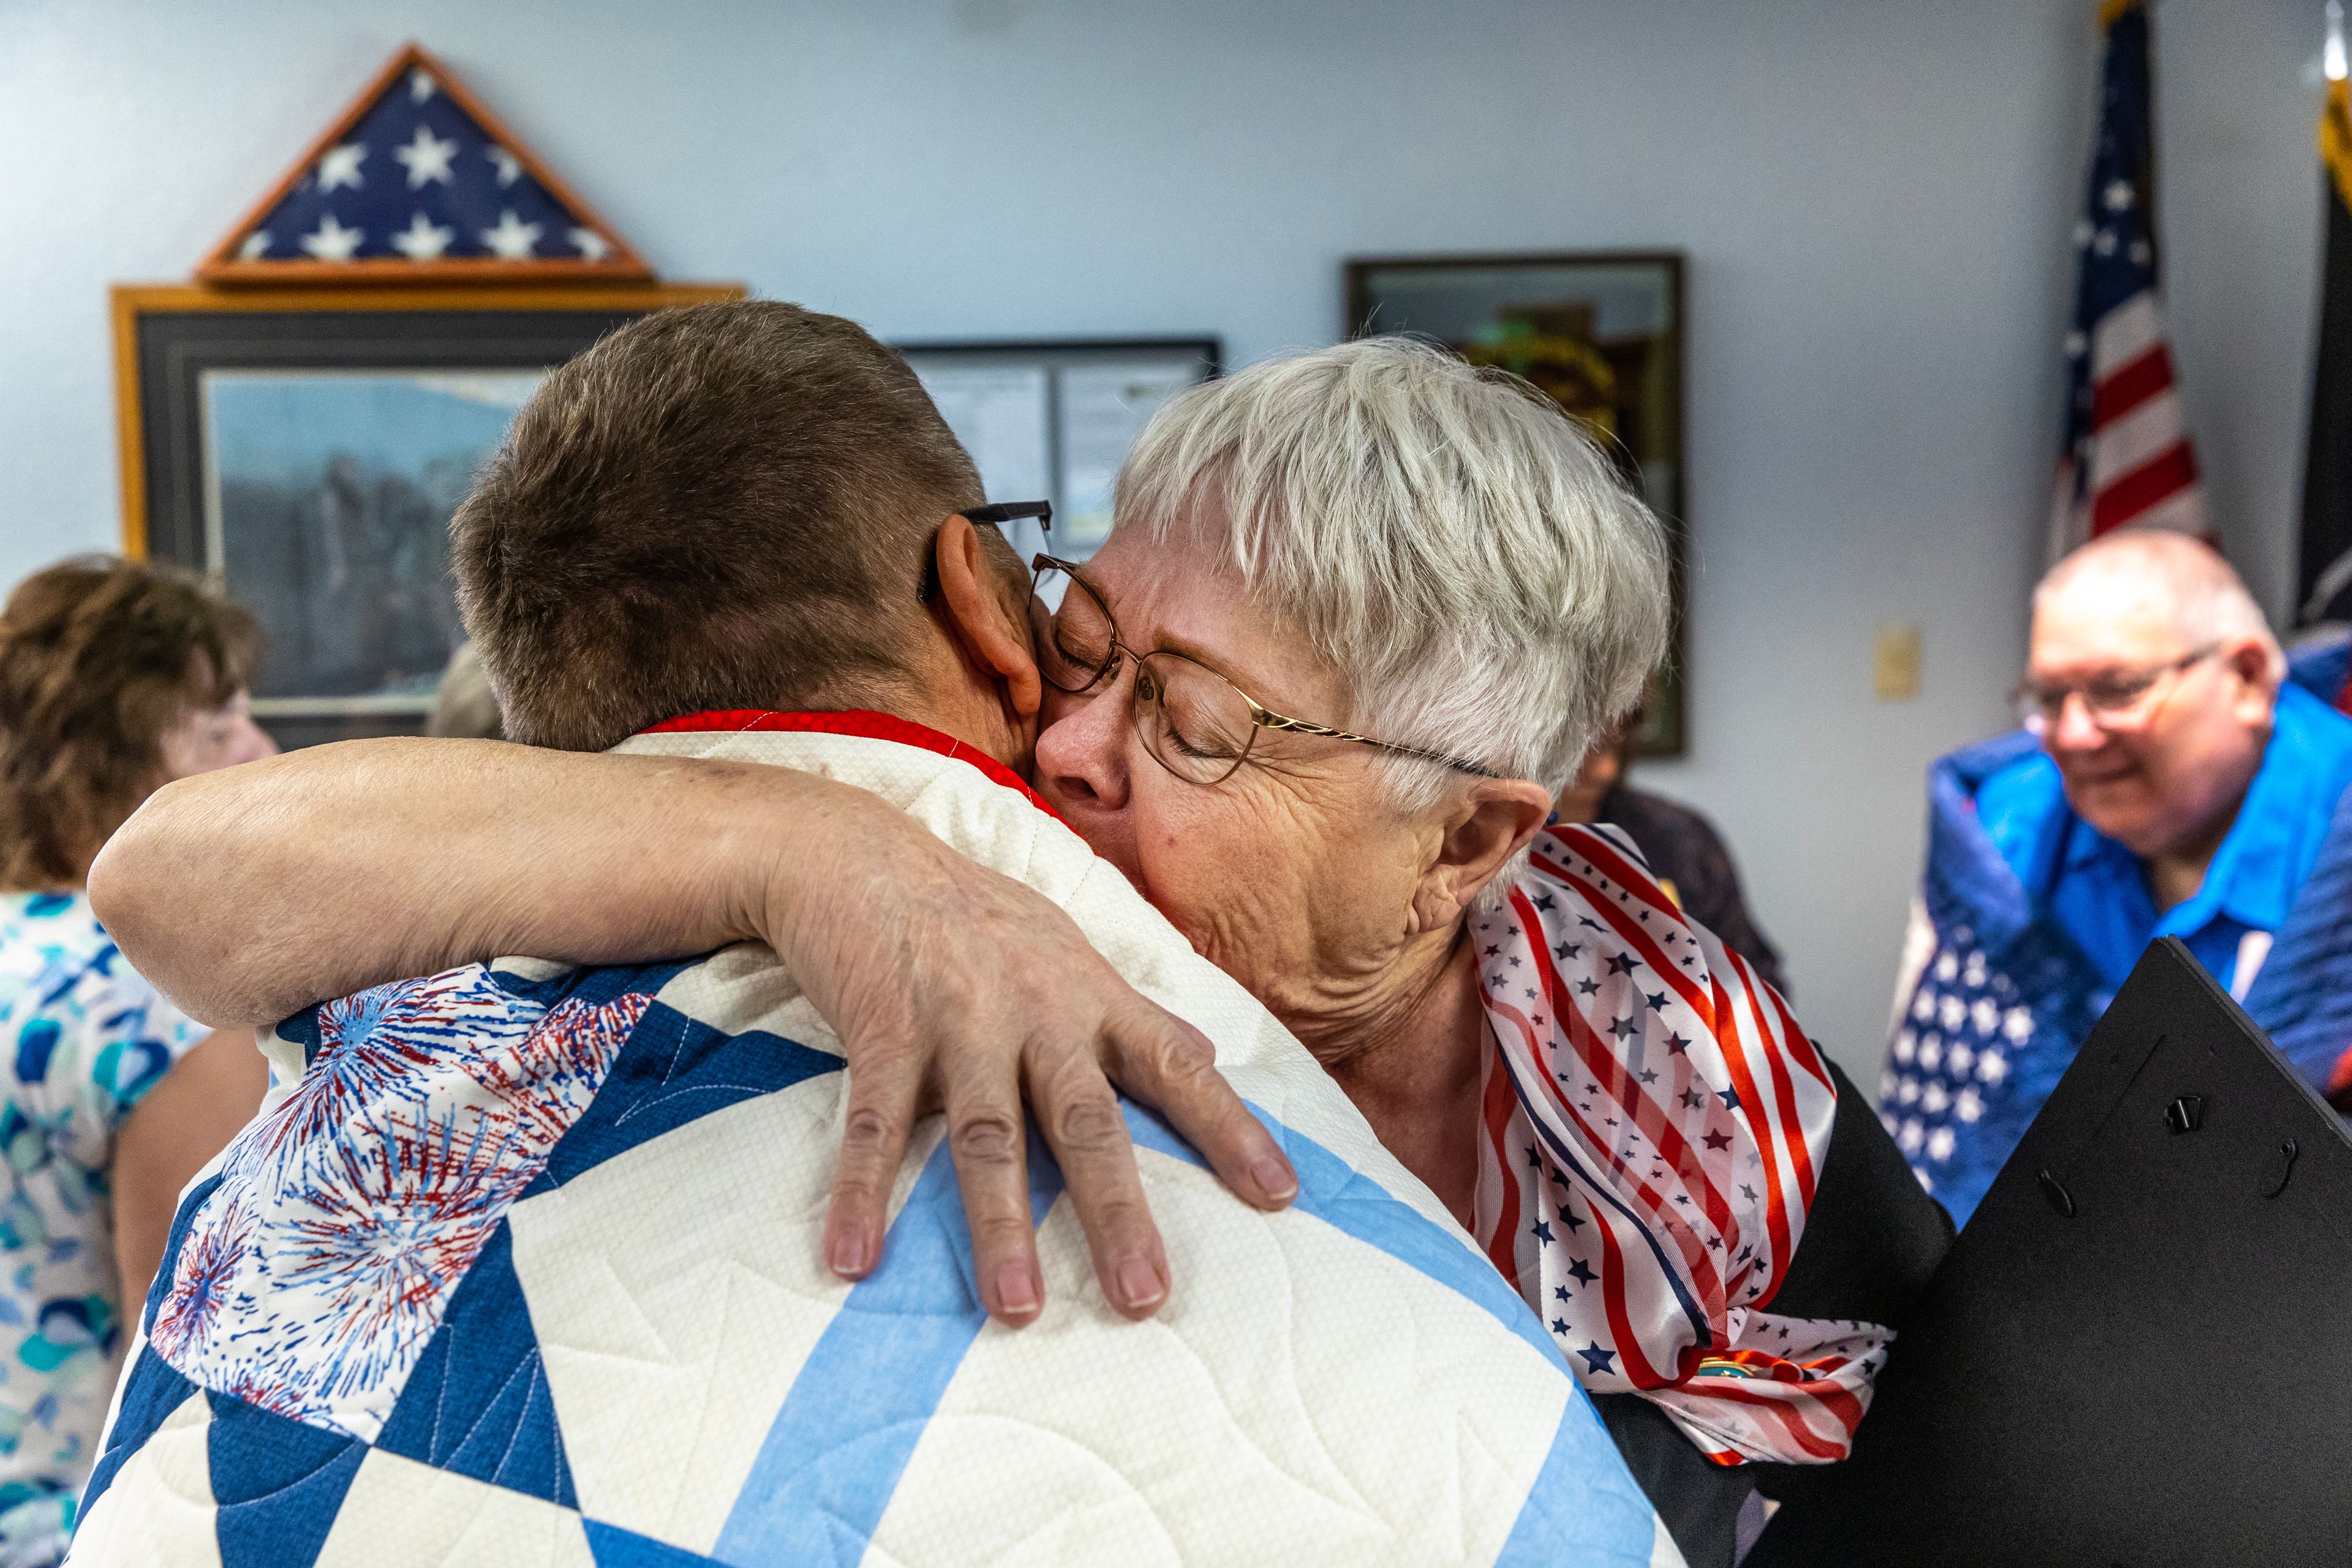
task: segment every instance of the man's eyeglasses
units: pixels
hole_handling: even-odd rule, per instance
[[[2124,728],[2146,716],[2153,694],[2163,682],[2218,653],[2219,644],[2202,647],[2161,664],[2074,683],[2042,683],[2027,680],[2012,694],[2020,724],[2039,738],[2057,729],[2069,697],[2079,697],[2093,722],[2104,729]]]
[[[962,509],[960,514],[972,524],[996,527],[1001,531],[1006,524],[1021,519],[1036,519],[1041,531],[1050,533],[1053,508],[1048,500],[1025,502],[996,503]],[[918,591],[918,601],[928,605],[940,589],[936,563],[926,548]]]
[[[999,503],[963,509],[961,514],[975,525],[987,524],[1001,527],[1017,520],[1034,518],[1038,521],[1041,531],[1050,532],[1053,508],[1049,501],[1039,500],[1027,502]]]
[[[1138,652],[1119,640],[1115,622],[1102,595],[1068,563],[1041,553],[1034,559],[1034,585],[1032,605],[1041,675],[1058,689],[1076,695],[1092,691],[1114,679],[1123,657],[1136,665],[1132,716],[1148,751],[1168,771],[1189,783],[1213,786],[1230,777],[1246,758],[1260,731],[1293,731],[1357,743],[1422,759],[1485,778],[1502,775],[1478,763],[1415,747],[1391,742],[1275,713],[1240,690],[1227,678],[1188,656],[1170,650]]]

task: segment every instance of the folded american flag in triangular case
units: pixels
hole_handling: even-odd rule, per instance
[[[413,43],[403,47],[269,193],[227,234],[197,270],[205,282],[401,282],[617,280],[650,279],[652,271],[629,246],[471,94],[442,63]]]

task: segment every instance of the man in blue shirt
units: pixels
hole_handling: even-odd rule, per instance
[[[2149,941],[2176,935],[2221,984],[2243,999],[2322,848],[2339,798],[2352,782],[2352,721],[2286,679],[2285,658],[2242,582],[2211,549],[2182,534],[2148,531],[2107,535],[2061,561],[2036,590],[2028,672],[2018,696],[2025,732],[1958,752],[1937,764],[1929,869],[1914,924],[1881,1112],[1925,1184],[1964,1219]]]

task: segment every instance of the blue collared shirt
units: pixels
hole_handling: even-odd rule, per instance
[[[2161,935],[2178,936],[2220,984],[2242,995],[2237,973],[2242,952],[2257,964],[2317,855],[2339,798],[2352,781],[2352,721],[2292,683],[2281,690],[2263,762],[2196,894],[2164,911],[2156,910],[2143,862],[2127,848],[2088,826],[2067,805],[2056,763],[2043,752],[2021,759],[1986,780],[1976,795],[1979,820],[2036,903],[2048,910],[2114,987],[2121,984],[2148,943]],[[2249,948],[2248,934],[2261,933],[2264,941]]]

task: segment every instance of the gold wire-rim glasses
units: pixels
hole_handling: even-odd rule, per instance
[[[1257,701],[1227,677],[1193,657],[1169,648],[1140,652],[1119,639],[1116,620],[1105,597],[1074,563],[1041,552],[1033,558],[1032,573],[1057,572],[1088,600],[1108,630],[1101,656],[1091,663],[1067,649],[1057,635],[1060,610],[1045,610],[1042,600],[1033,596],[1033,613],[1042,612],[1040,674],[1048,683],[1071,695],[1083,695],[1114,680],[1122,658],[1134,661],[1139,677],[1129,711],[1149,752],[1171,773],[1187,782],[1213,787],[1231,777],[1248,758],[1260,731],[1289,731],[1356,743],[1429,762],[1479,777],[1498,778],[1504,775],[1480,763],[1426,749],[1394,742],[1278,713]],[[1150,701],[1158,715],[1157,729],[1173,738],[1181,734],[1164,700],[1170,684],[1153,663],[1180,660],[1229,689],[1247,709],[1253,721],[1240,749],[1213,777],[1197,777],[1177,766],[1160,751],[1152,725],[1145,724],[1140,702]],[[1057,677],[1053,666],[1058,657],[1085,677],[1076,684]]]

